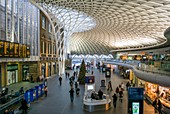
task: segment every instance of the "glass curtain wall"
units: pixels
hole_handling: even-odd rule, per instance
[[[0,0],[0,40],[2,40],[24,44],[30,45],[31,53],[32,56],[38,56],[38,52],[39,34],[39,9],[30,3],[29,4],[28,0]]]

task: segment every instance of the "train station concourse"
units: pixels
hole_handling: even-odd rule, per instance
[[[0,0],[0,114],[170,114],[170,0]]]

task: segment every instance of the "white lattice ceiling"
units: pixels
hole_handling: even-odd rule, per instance
[[[60,12],[58,11],[61,7],[68,10],[64,14],[71,18],[64,18],[61,20],[69,20],[69,23],[72,23],[71,17],[72,18],[75,18],[75,16],[70,16],[70,9],[77,12],[80,16],[83,14],[91,19],[92,25],[86,21],[77,21],[78,25],[85,24],[87,29],[81,29],[81,31],[74,31],[74,29],[77,24],[70,24],[72,29],[68,29],[73,31],[71,32],[76,32],[68,39],[70,46],[70,48],[73,53],[93,54],[97,53],[98,54],[108,54],[110,50],[125,49],[132,49],[145,48],[157,46],[162,44],[167,41],[163,34],[166,29],[170,26],[170,0],[44,0],[45,4],[49,8],[45,7],[55,15],[54,10],[58,16]],[[38,3],[43,0],[33,0]],[[89,18],[84,18],[85,20]],[[75,19],[74,23],[76,23]]]

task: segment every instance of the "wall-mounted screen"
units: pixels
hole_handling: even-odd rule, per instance
[[[88,85],[87,88],[89,90],[93,90],[94,88],[94,86],[92,85]]]

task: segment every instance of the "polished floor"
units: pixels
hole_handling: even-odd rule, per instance
[[[81,93],[79,96],[75,96],[77,95],[75,94],[73,103],[71,103],[69,93],[70,88],[69,83],[69,79],[66,79],[65,76],[63,78],[61,87],[59,84],[58,77],[59,76],[55,76],[48,79],[48,95],[47,97],[43,97],[36,101],[32,103],[30,108],[29,110],[29,114],[89,114],[90,112],[84,111],[82,107],[83,105],[83,103],[84,87],[83,85],[80,85]],[[112,73],[112,74],[111,78],[104,79],[106,78],[105,77],[104,73],[98,71],[98,69],[94,69],[95,80],[96,86],[96,91],[98,91],[100,87],[100,80],[105,79],[107,84],[107,82],[111,80],[112,82],[113,91],[112,92],[108,92],[109,95],[112,96],[114,92],[116,87],[121,83],[123,82],[125,83],[128,81],[126,80],[121,78],[118,74]],[[107,111],[103,111],[91,112],[92,114],[127,114],[127,91],[124,91],[124,94],[123,103],[120,103],[119,100],[118,100],[116,109],[112,107],[112,108]],[[152,106],[147,104],[148,103],[144,103],[144,114],[154,114],[154,110]],[[103,92],[106,93],[106,88],[102,88]],[[73,71],[67,71],[71,74],[72,74]]]

